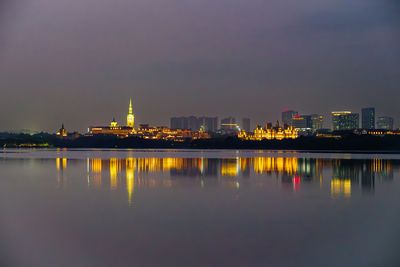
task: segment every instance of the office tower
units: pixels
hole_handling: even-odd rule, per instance
[[[357,113],[353,113],[349,111],[336,111],[331,113],[332,115],[332,129],[335,130],[351,130],[359,128],[359,114]]]
[[[175,129],[189,129],[188,117],[172,117],[170,121],[170,128]]]
[[[243,118],[242,121],[242,130],[247,131],[245,132],[250,132],[251,130],[251,122],[249,118]]]
[[[198,131],[200,128],[199,120],[198,118],[194,116],[191,116],[187,118],[188,122],[188,129],[192,130],[193,131]]]
[[[170,121],[170,128],[175,129],[184,129],[184,118],[182,117],[172,117]]]
[[[312,128],[312,116],[310,115],[297,115],[299,114],[292,116],[292,123],[291,125],[296,128],[299,129],[307,130]]]
[[[206,130],[204,131],[215,132],[218,130],[218,117],[199,117],[198,120],[199,120],[199,124],[200,128],[202,128]]]
[[[187,117],[172,117],[170,120],[170,128],[175,129],[189,129],[193,131],[197,131],[201,129],[201,128],[206,131],[212,132],[216,132],[218,129],[218,117],[202,117],[191,116]]]
[[[312,130],[319,130],[323,128],[323,126],[324,116],[316,114],[312,114],[311,117],[311,126]]]
[[[298,115],[298,112],[296,111],[290,110],[286,110],[282,112],[282,123],[287,125],[292,126],[292,117],[295,117],[293,116]]]
[[[237,129],[236,119],[233,117],[228,117],[221,120],[221,129],[226,131],[235,130]]]
[[[382,117],[378,117],[377,124],[377,128],[380,129],[389,130],[393,130],[394,126],[394,119],[392,117],[386,116],[380,116]]]
[[[365,129],[375,129],[375,108],[369,107],[371,108],[363,108],[362,111],[362,128]]]

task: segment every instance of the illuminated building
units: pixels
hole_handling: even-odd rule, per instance
[[[133,128],[134,128],[134,116],[132,106],[132,101],[130,98],[129,108],[127,118],[127,126]]]
[[[178,141],[184,141],[190,139],[207,139],[211,137],[207,132],[201,131],[193,131],[186,129],[173,129],[166,127],[152,127],[148,125],[144,124],[139,127],[135,133],[135,136],[140,137],[146,139],[158,139]]]
[[[299,114],[292,116],[292,126],[297,129],[302,130],[311,130],[312,128],[312,119],[311,115],[297,115]]]
[[[282,112],[282,120],[283,124],[288,126],[292,126],[292,118],[296,115],[298,115],[298,112],[293,110],[286,110]]]
[[[205,126],[202,128],[206,131],[211,132],[216,132],[218,129],[218,117],[198,117],[199,121],[200,127]]]
[[[311,125],[312,125],[311,127],[314,131],[322,129],[323,127],[324,116],[316,114],[312,114],[311,117]]]
[[[378,129],[387,130],[393,130],[394,122],[393,118],[392,117],[384,116],[380,116],[382,117],[378,117],[377,123],[377,127]]]
[[[130,100],[127,118],[127,126],[120,126],[114,118],[109,126],[95,126],[89,127],[87,135],[91,136],[104,135],[110,135],[117,136],[122,138],[132,136],[145,139],[163,140],[180,141],[184,141],[192,139],[206,139],[210,138],[210,135],[205,127],[201,127],[198,131],[200,120],[193,116],[186,118],[185,117],[179,118],[171,118],[171,128],[165,127],[153,127],[146,124],[142,124],[136,129],[134,128],[135,124],[135,118],[132,107],[132,101]],[[217,118],[209,118],[212,120],[206,120],[205,123],[210,123],[210,127],[216,128]],[[198,130],[190,130],[185,126],[189,126]]]
[[[171,129],[188,129],[193,131],[197,131],[201,129],[205,131],[212,132],[216,132],[218,127],[218,117],[200,117],[190,116],[188,117],[172,117],[170,120],[170,125]]]
[[[89,128],[89,135],[113,135],[121,137],[126,137],[133,134],[135,130],[131,127],[125,126],[121,126],[113,119],[109,126],[93,126]]]
[[[62,126],[56,134],[57,136],[62,137],[67,137],[68,135],[68,134],[64,126],[64,124],[62,124]]]
[[[357,113],[353,113],[349,111],[335,111],[331,113],[332,115],[332,124],[333,130],[353,130],[359,128],[359,114]]]
[[[236,119],[233,117],[228,117],[221,120],[221,127],[220,132],[223,134],[227,134],[231,135],[232,134],[237,134],[239,131],[240,133],[240,128],[238,124],[236,123]]]
[[[298,130],[291,126],[288,126],[285,128],[280,127],[279,123],[277,123],[276,127],[272,127],[269,125],[266,127],[257,126],[252,134],[251,133],[247,133],[243,131],[239,132],[238,137],[242,139],[249,140],[259,140],[257,141],[266,140],[271,140],[275,139],[277,140],[290,139],[294,139],[298,137]]]
[[[381,136],[400,135],[400,131],[398,130],[393,130],[379,129],[375,129],[367,130],[364,129],[360,130],[356,130],[353,132],[359,135],[363,135],[367,134],[368,135]]]
[[[109,126],[93,126],[89,127],[88,132],[89,135],[113,135],[121,137],[126,137],[133,134],[135,132],[134,127],[134,115],[132,111],[132,101],[130,100],[128,113],[127,118],[127,126],[119,126],[114,117],[113,119]]]
[[[362,111],[362,128],[365,129],[375,129],[375,108],[371,107],[369,108],[363,108]]]

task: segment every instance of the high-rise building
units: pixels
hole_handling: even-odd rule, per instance
[[[332,115],[332,126],[333,130],[351,130],[359,128],[359,114],[357,113],[353,113],[349,111],[336,111],[331,113]]]
[[[377,124],[377,128],[380,129],[389,130],[393,130],[394,126],[394,119],[392,117],[386,116],[380,116],[382,117],[378,117]]]
[[[251,130],[251,123],[250,118],[243,118],[242,121],[242,130],[247,131],[245,132],[250,132]]]
[[[190,116],[189,118],[188,116],[188,129],[192,130],[193,131],[198,131],[200,129],[199,120],[198,118],[194,116]]]
[[[184,125],[183,120],[184,120],[183,117],[172,117],[170,120],[170,128],[173,129],[185,129],[183,125]]]
[[[297,129],[307,130],[312,128],[312,119],[311,115],[299,115],[297,114],[292,117],[292,126]]]
[[[199,122],[200,128],[204,129],[205,131],[212,132],[216,132],[218,129],[218,117],[200,117],[198,118]]]
[[[315,130],[319,130],[323,128],[323,126],[324,116],[316,114],[312,114],[311,117],[311,124],[312,124],[311,128],[315,131]]]
[[[134,128],[134,117],[132,105],[132,101],[130,98],[129,108],[127,118],[127,126],[133,128]]]
[[[367,108],[363,108],[362,111],[362,128],[365,129],[375,129],[375,108],[371,107]]]
[[[282,112],[282,123],[285,125],[292,126],[292,118],[297,115],[298,115],[298,112],[296,111],[290,110],[286,110]]]
[[[218,117],[202,117],[191,116],[187,117],[172,117],[170,120],[170,127],[173,129],[189,129],[193,131],[197,131],[201,129],[211,132],[216,132],[218,128]]]
[[[238,125],[236,123],[236,119],[233,117],[228,117],[221,120],[221,129],[225,131],[236,131],[238,127]]]

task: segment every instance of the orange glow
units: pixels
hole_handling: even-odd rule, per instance
[[[121,168],[121,161],[120,159],[112,158],[110,160],[110,188],[113,190],[117,188],[118,186],[118,176],[120,172]]]

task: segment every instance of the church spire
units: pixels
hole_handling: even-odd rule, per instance
[[[133,113],[132,104],[132,100],[130,97],[129,110],[128,114],[132,114]]]
[[[127,117],[127,126],[133,128],[134,128],[134,117],[132,105],[132,100],[130,97],[129,108],[129,109]]]

